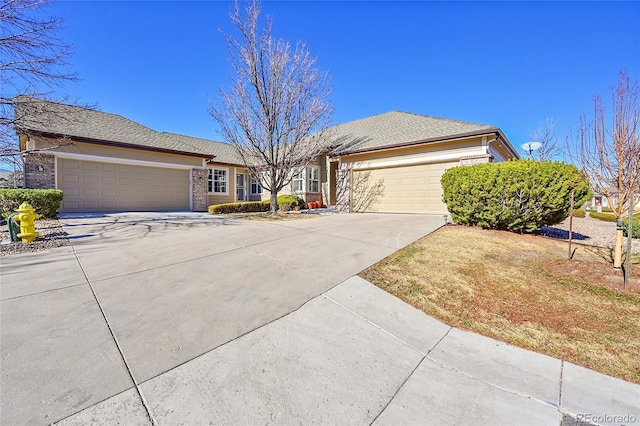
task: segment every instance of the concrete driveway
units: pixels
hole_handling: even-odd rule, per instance
[[[442,216],[402,215],[337,215],[290,222],[248,222],[195,214],[124,214],[99,217],[70,217],[62,220],[73,246],[36,254],[2,257],[1,316],[2,385],[0,406],[2,424],[262,424],[266,423],[341,424],[560,424],[563,413],[595,415],[628,415],[640,418],[637,407],[640,387],[566,363],[445,326],[354,275],[363,269],[443,225]]]

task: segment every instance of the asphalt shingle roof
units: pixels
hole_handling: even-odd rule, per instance
[[[160,134],[165,138],[173,143],[177,143],[186,146],[190,147],[197,152],[215,155],[214,162],[224,163],[236,165],[242,165],[242,160],[236,151],[236,148],[232,145],[227,143],[177,134],[164,132]]]
[[[331,154],[343,154],[357,152],[361,152],[423,141],[452,138],[457,135],[478,134],[498,131],[497,127],[490,125],[472,123],[397,111],[380,114],[334,126],[333,130],[338,146]]]
[[[221,156],[215,160],[230,162],[234,158],[231,154],[233,147],[221,142],[167,133],[158,132],[145,126],[116,114],[29,98],[23,97],[17,99],[15,104],[16,128],[25,131],[37,132],[109,142],[113,142],[143,148],[204,156]]]
[[[116,114],[25,97],[20,97],[15,102],[16,118],[16,127],[24,131],[32,131],[120,144],[144,149],[161,150],[207,157],[215,157],[213,161],[228,164],[241,165],[242,161],[232,145],[222,142],[165,132],[159,132]],[[498,128],[492,125],[478,124],[397,111],[393,111],[333,126],[334,148],[330,155],[343,155],[442,139],[449,139],[457,136],[498,132]]]

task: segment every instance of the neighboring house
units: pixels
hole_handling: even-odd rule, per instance
[[[592,197],[590,202],[585,203],[585,207],[591,210],[596,210],[600,212],[604,209],[610,209],[611,207],[607,198],[605,195],[598,193],[593,193]],[[611,193],[613,200],[614,205],[617,205],[618,201],[617,193],[615,189],[611,189]],[[640,209],[640,200],[639,198],[634,207],[634,211]],[[630,204],[626,203],[627,207]]]
[[[244,168],[233,147],[225,143],[169,133],[158,132],[115,114],[41,101],[17,103],[17,131],[25,161],[25,186],[32,188],[59,188],[65,192],[61,212],[78,212],[177,210],[205,211],[208,205],[238,201],[268,199],[268,195]],[[319,200],[345,210],[420,213],[447,213],[441,197],[440,177],[446,168],[461,165],[518,158],[518,154],[501,131],[495,127],[400,112],[391,112],[335,126],[335,149],[315,159],[305,168],[297,170],[287,192],[300,195],[307,201]],[[44,120],[37,116],[41,110],[55,111],[55,120]]]

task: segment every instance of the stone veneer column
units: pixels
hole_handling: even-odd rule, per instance
[[[41,153],[28,153],[25,159],[25,188],[42,189],[55,189],[55,176],[56,172],[55,167],[56,162],[54,156],[50,154],[39,152]]]
[[[208,210],[208,169],[192,169],[192,210],[198,212],[203,212]]]

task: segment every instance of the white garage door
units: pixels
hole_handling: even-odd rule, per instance
[[[375,169],[354,172],[354,200],[365,206],[364,211],[398,213],[432,213],[443,214],[447,213],[446,205],[442,201],[442,190],[440,179],[445,170],[459,165],[458,161],[453,162]],[[380,188],[376,192],[375,188]]]
[[[61,208],[61,212],[85,212],[186,210],[190,208],[190,197],[189,170],[179,169],[170,169],[132,165],[86,161],[59,158],[57,164],[57,176],[58,188],[65,192]]]

